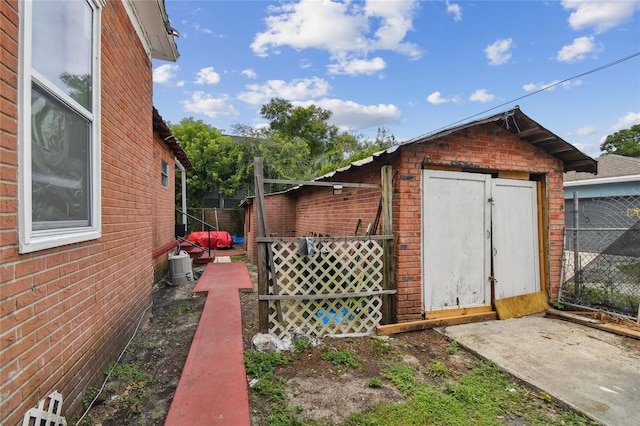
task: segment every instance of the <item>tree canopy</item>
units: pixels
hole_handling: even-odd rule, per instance
[[[379,128],[375,140],[367,140],[364,136],[342,131],[328,122],[333,112],[313,105],[305,107],[293,105],[284,99],[274,98],[260,109],[262,117],[270,121],[268,127],[258,128],[241,123],[234,124],[232,129],[235,136],[225,136],[213,127],[192,118],[185,118],[179,124],[170,126],[175,137],[180,141],[196,171],[186,178],[189,207],[201,207],[206,193],[217,189],[222,196],[231,197],[239,190],[244,190],[249,194],[253,193],[253,157],[263,157],[264,177],[293,180],[304,180],[316,177],[389,147],[395,143],[395,138],[386,128]],[[282,190],[284,186],[273,186],[271,190]]]
[[[611,135],[607,136],[605,140],[601,145],[601,151],[608,154],[614,154],[631,157],[640,157],[640,124],[637,124],[628,129],[621,130]]]

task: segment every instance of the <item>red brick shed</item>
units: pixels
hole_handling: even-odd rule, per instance
[[[432,314],[490,307],[495,300],[526,294],[545,292],[550,300],[556,299],[560,279],[564,218],[563,173],[570,170],[597,173],[597,162],[539,124],[516,107],[505,112],[408,141],[317,179],[323,181],[381,184],[381,166],[392,166],[393,283],[397,292],[394,296],[395,321],[402,322],[429,318]],[[330,187],[301,185],[284,192],[265,195],[265,208],[270,234],[281,237],[297,237],[310,235],[353,236],[359,220],[362,224],[357,233],[362,236],[368,224],[374,223],[381,195],[378,189],[345,187],[340,195],[334,195]],[[257,262],[256,213],[254,199],[245,201],[245,236],[250,259]]]

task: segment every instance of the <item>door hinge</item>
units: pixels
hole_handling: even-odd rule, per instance
[[[498,282],[498,280],[493,276],[489,276],[488,278],[490,282],[492,282],[494,284]]]

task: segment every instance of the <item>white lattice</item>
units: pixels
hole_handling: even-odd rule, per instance
[[[274,284],[272,275],[269,276],[269,295],[296,296],[297,300],[269,300],[269,332],[279,337],[295,332],[318,336],[333,335],[362,335],[371,334],[380,323],[382,316],[382,299],[380,294],[362,294],[383,291],[383,252],[381,242],[377,240],[322,238],[315,238],[315,255],[299,255],[299,241],[284,240],[271,243],[277,290]],[[358,293],[358,297],[347,297],[352,293]],[[309,296],[308,300],[302,296]]]
[[[63,398],[59,392],[55,391],[45,399],[39,401],[37,408],[30,409],[25,415],[23,419],[22,426],[38,426],[42,425],[53,426],[66,426],[67,424],[66,419],[61,415]]]

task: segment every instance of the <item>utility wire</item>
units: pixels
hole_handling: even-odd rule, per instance
[[[429,135],[431,135],[465,121],[504,106],[528,97],[550,89],[556,86],[567,82],[571,80],[585,76],[605,69],[616,65],[634,58],[635,57],[640,56],[640,51],[632,54],[599,67],[590,70],[543,87],[539,89],[527,94],[508,101],[480,112],[461,119],[450,124],[439,128],[412,139],[413,140],[421,139]]]

